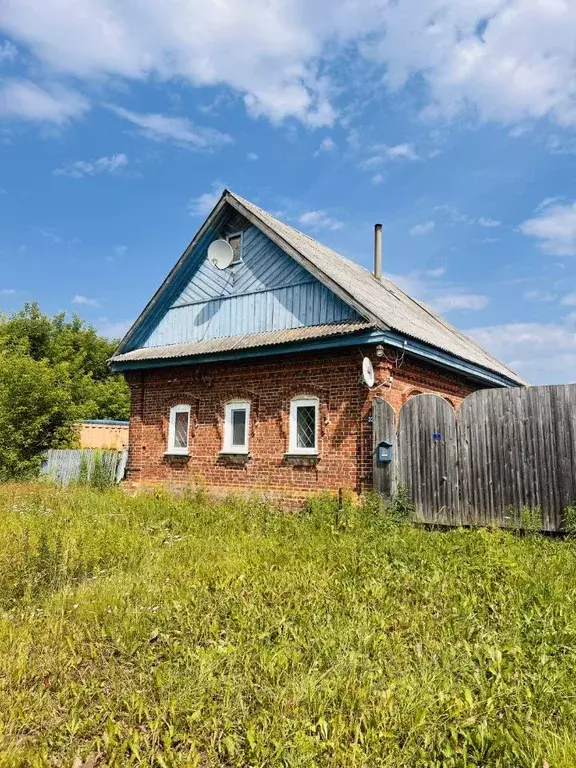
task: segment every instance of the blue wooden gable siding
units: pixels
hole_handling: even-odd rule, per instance
[[[148,326],[146,338],[135,340],[141,348],[275,330],[281,330],[360,318],[356,311],[347,305],[307,272],[255,227],[249,226],[243,233],[242,262],[225,270],[218,270],[206,258],[207,247],[214,237],[214,233],[195,249],[185,269],[186,279],[173,287],[169,305],[164,307],[153,327]]]

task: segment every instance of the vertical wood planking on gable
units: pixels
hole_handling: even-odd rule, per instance
[[[304,283],[240,295],[225,296],[208,301],[174,307],[167,312],[147,339],[141,346],[148,347],[268,331],[319,325],[329,322],[338,322],[358,318],[356,312],[333,294],[317,280]]]
[[[206,257],[209,242],[205,244],[202,252],[194,254],[187,279],[187,283],[171,306],[178,306],[228,295],[241,294],[286,285],[290,285],[310,280],[310,275],[306,271],[254,226],[243,228],[242,261],[226,270],[217,270]],[[211,239],[216,239],[214,234]]]
[[[158,346],[245,334],[296,328],[360,318],[357,312],[341,300],[257,229],[236,213],[227,213],[201,240],[194,249],[157,307],[131,342],[131,348]],[[207,248],[213,240],[238,231],[243,231],[242,261],[226,270],[218,270],[207,260]]]

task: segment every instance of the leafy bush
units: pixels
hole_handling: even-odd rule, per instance
[[[574,537],[576,536],[576,504],[572,504],[567,506],[564,510],[563,519],[563,529],[569,536]]]
[[[398,522],[405,522],[414,519],[416,511],[415,505],[409,495],[407,487],[400,485],[396,490],[387,508],[388,513],[392,518]]]

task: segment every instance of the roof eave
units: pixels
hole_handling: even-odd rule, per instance
[[[513,379],[464,360],[438,349],[404,337],[389,331],[376,330],[366,332],[273,345],[226,351],[215,353],[169,358],[129,361],[115,361],[113,357],[108,361],[113,372],[118,372],[220,362],[319,350],[364,344],[373,344],[384,343],[402,350],[408,354],[451,371],[455,371],[468,378],[490,386],[511,387],[526,386],[525,382]]]

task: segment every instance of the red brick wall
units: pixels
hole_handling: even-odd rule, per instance
[[[211,489],[265,491],[278,498],[301,499],[312,491],[345,489],[360,493],[370,487],[372,471],[371,427],[367,420],[374,396],[387,399],[397,411],[410,396],[418,392],[433,392],[448,397],[455,406],[476,387],[465,379],[407,357],[403,360],[389,349],[386,358],[378,360],[373,347],[277,356],[246,361],[183,366],[128,373],[127,378],[132,394],[128,480],[134,484],[184,486],[202,483]],[[306,465],[284,458],[288,448],[288,420],[290,399],[301,394],[319,397],[319,462]],[[224,404],[229,400],[238,398],[251,400],[249,461],[235,465],[221,456]],[[190,457],[165,457],[170,407],[180,403],[191,404]],[[369,391],[359,382],[363,354],[370,355],[375,367],[377,383],[388,382],[377,390]]]

